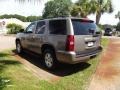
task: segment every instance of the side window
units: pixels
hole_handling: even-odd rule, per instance
[[[26,30],[27,33],[33,33],[35,29],[35,23],[33,23],[29,25]]]
[[[65,35],[67,30],[66,25],[66,20],[53,20],[49,21],[49,24],[50,34],[54,34],[61,35]]]
[[[37,25],[35,33],[38,34],[44,34],[45,30],[45,22],[43,21],[41,21],[37,23]]]

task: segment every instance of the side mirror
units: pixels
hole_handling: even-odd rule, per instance
[[[20,29],[19,32],[24,32],[24,29]]]

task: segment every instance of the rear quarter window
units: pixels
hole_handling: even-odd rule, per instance
[[[50,21],[49,22],[49,28],[50,34],[63,35],[65,35],[67,30],[66,24],[66,20],[52,20]]]

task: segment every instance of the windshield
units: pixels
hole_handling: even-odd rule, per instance
[[[97,29],[98,30],[96,25],[93,21],[87,20],[83,21],[85,20],[76,19],[72,19],[72,22],[75,36],[76,35],[90,35],[95,33],[96,31],[97,33]]]

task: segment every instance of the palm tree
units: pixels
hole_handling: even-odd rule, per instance
[[[72,16],[84,17],[88,17],[86,16],[90,14],[90,9],[91,3],[90,5],[89,0],[78,0],[73,6],[71,13]]]
[[[110,13],[114,12],[113,11],[112,1],[110,0],[78,0],[73,7],[72,11],[71,12],[72,16],[76,16],[87,17],[87,15],[92,14],[90,13],[96,14],[96,23],[98,26],[101,17],[103,13],[104,15],[105,12]]]
[[[119,18],[119,22],[120,20],[120,11],[118,11],[118,12],[115,16],[115,18]]]
[[[98,25],[101,17],[103,13],[107,12],[108,13],[112,13],[113,11],[112,1],[111,0],[107,0],[105,3],[105,0],[92,0],[90,1],[92,5],[91,8],[90,12],[96,14],[96,24]]]

